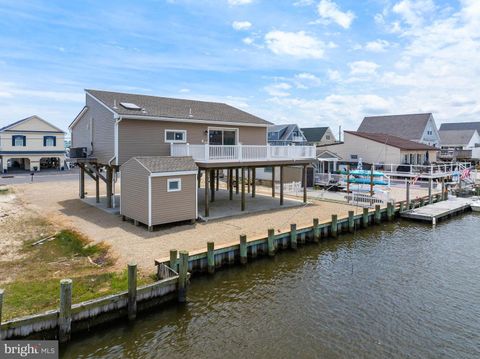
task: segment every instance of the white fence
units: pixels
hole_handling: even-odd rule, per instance
[[[302,184],[301,182],[290,182],[288,183],[284,183],[283,186],[284,193],[286,193],[294,195],[298,195],[303,193],[303,189]],[[275,185],[275,189],[278,194],[280,191],[280,185],[281,184],[277,183]]]
[[[292,146],[248,145],[233,145],[229,146],[217,145],[192,145],[188,144],[171,144],[171,156],[191,156],[196,161],[256,161],[286,159],[316,159],[316,150],[315,146]]]

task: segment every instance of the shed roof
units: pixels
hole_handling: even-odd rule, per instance
[[[395,136],[387,134],[374,133],[370,133],[355,131],[346,131],[344,132],[350,134],[364,138],[387,145],[398,148],[402,150],[438,150],[434,147],[430,146]]]
[[[362,122],[357,131],[361,132],[387,134],[412,140],[421,139],[428,121],[432,115],[431,113],[422,113],[420,114],[411,114],[397,115],[377,116],[365,117]]]
[[[179,157],[165,156],[145,156],[141,157],[135,157],[131,159],[137,161],[151,173],[173,172],[184,171],[195,171],[198,169],[192,157],[188,156]]]
[[[480,122],[458,122],[456,123],[442,123],[440,127],[440,131],[447,130],[471,130],[475,129],[480,135]]]
[[[308,142],[320,142],[323,137],[329,128],[330,127],[312,127],[308,128],[301,128],[302,131]]]
[[[226,122],[261,125],[270,125],[271,123],[263,119],[239,109],[224,103],[162,97],[146,95],[115,92],[94,90],[87,89],[86,92],[91,95],[109,108],[114,112],[120,115],[128,117],[128,115],[145,117],[147,119],[150,117],[159,117],[175,119],[187,119],[192,122],[199,121]],[[136,105],[141,109],[137,110],[124,107],[121,103],[128,103]]]
[[[439,131],[441,142],[440,140],[441,145],[467,145],[470,141],[474,135],[476,131],[475,129],[468,129],[466,130],[443,130]]]

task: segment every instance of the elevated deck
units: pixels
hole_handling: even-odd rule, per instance
[[[402,212],[401,217],[415,220],[431,222],[432,224],[436,224],[439,220],[470,210],[473,200],[470,198],[466,198],[452,197],[445,201],[439,202],[422,207]]]

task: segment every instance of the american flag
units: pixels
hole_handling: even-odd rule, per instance
[[[418,180],[420,177],[419,175],[418,175],[414,177],[412,181],[412,185],[416,185],[415,184]]]
[[[461,179],[464,180],[470,177],[471,169],[472,168],[467,168],[463,170],[461,174]]]

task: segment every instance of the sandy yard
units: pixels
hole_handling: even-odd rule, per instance
[[[299,227],[311,225],[313,218],[318,217],[321,222],[331,219],[331,214],[336,213],[340,216],[346,216],[352,208],[359,214],[362,209],[339,203],[314,201],[310,205],[245,215],[199,223],[159,228],[150,233],[143,226],[137,227],[129,222],[123,222],[120,216],[110,214],[86,204],[78,199],[78,184],[75,180],[17,185],[13,186],[17,197],[14,208],[24,207],[24,213],[33,212],[45,217],[59,228],[73,228],[83,233],[95,242],[104,241],[111,246],[111,250],[117,259],[116,266],[123,269],[129,261],[135,261],[141,270],[150,272],[154,271],[154,260],[169,257],[169,249],[187,250],[191,252],[205,249],[207,241],[214,241],[217,246],[238,241],[239,234],[246,234],[249,239],[266,235],[268,228],[274,228],[278,231],[288,231],[291,223],[296,223]],[[86,179],[86,192],[94,194],[94,182]],[[421,193],[413,192],[412,199]],[[425,194],[426,190],[414,190]],[[2,228],[6,228],[5,223],[1,223]],[[258,192],[264,192],[259,188]]]

